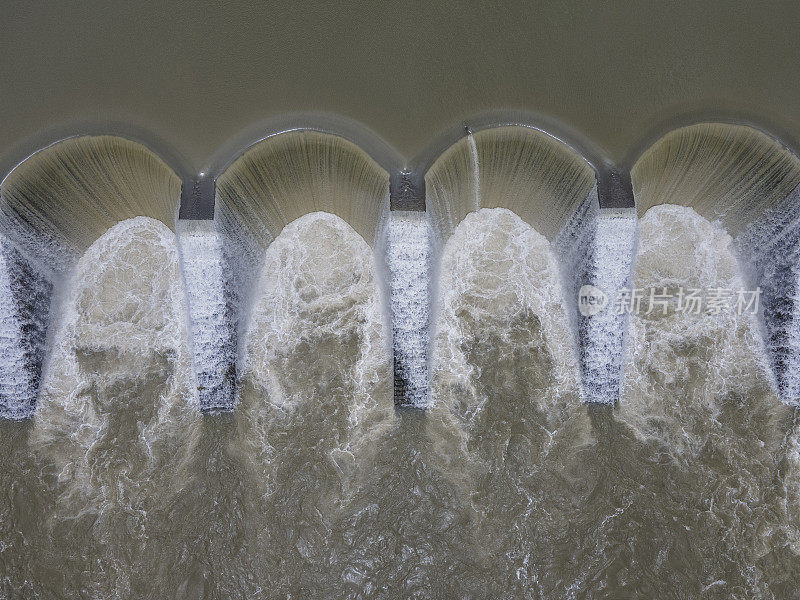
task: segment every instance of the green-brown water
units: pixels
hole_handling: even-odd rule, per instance
[[[70,134],[81,133],[73,122],[114,120],[146,128],[183,155],[191,173],[199,173],[221,146],[243,130],[264,119],[301,111],[326,111],[352,118],[372,129],[410,159],[431,141],[431,134],[484,110],[526,109],[553,117],[586,135],[618,162],[631,155],[644,136],[674,117],[698,111],[746,116],[778,132],[788,142],[800,140],[800,43],[796,34],[800,13],[796,2],[683,1],[664,3],[634,1],[548,3],[516,1],[502,4],[432,1],[399,7],[396,2],[380,1],[339,3],[230,1],[215,4],[176,0],[150,0],[119,6],[96,0],[78,2],[44,1],[33,10],[27,3],[7,0],[0,49],[0,162],[5,168],[44,144],[27,141],[54,127]],[[217,156],[234,156],[230,148]]]

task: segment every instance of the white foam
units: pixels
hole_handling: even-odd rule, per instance
[[[284,383],[303,378],[289,359],[296,349],[316,339],[336,338],[344,345],[356,344],[360,358],[354,371],[334,374],[354,383],[355,396],[351,409],[356,413],[360,403],[375,401],[365,399],[388,363],[388,333],[384,319],[373,254],[368,244],[343,220],[329,213],[315,212],[304,216],[287,225],[266,251],[260,277],[253,294],[253,306],[246,329],[243,376],[257,388],[264,390],[272,403],[279,404],[309,400],[287,394]],[[337,363],[337,357],[329,356],[332,365]],[[309,382],[308,389],[315,387]]]
[[[35,269],[6,238],[0,238],[0,336],[0,418],[19,419],[29,417],[35,408],[45,350],[45,342],[52,286],[46,277]]]
[[[358,464],[354,457],[393,420],[389,333],[377,280],[375,259],[371,247],[340,217],[318,211],[304,216],[287,225],[266,250],[260,276],[252,294],[253,306],[245,332],[245,349],[237,414],[251,437],[256,454],[252,461],[277,486],[271,474],[296,462],[301,470],[311,457],[323,453],[341,473]],[[291,451],[281,465],[273,455]]]
[[[754,406],[769,406],[770,376],[766,356],[755,318],[749,314],[739,314],[734,310],[724,310],[716,314],[704,311],[699,314],[669,310],[666,316],[655,310],[649,315],[642,312],[631,316],[630,349],[627,360],[622,402],[627,405],[623,415],[641,435],[665,437],[678,454],[689,449],[696,452],[727,399],[732,396],[745,399]],[[660,205],[649,209],[639,223],[639,246],[635,259],[633,286],[641,289],[674,290],[679,287],[707,290],[715,288],[737,290],[744,286],[731,237],[720,227],[713,225],[690,208],[673,205]]]
[[[629,286],[636,238],[637,220],[634,209],[626,210],[601,210],[597,221],[588,280],[591,284],[604,291],[608,298],[606,309],[589,317],[581,317],[582,341],[583,392],[585,400],[612,404],[619,399],[620,381],[628,319],[627,313],[617,314],[615,307],[620,290]]]
[[[192,338],[193,359],[200,405],[204,409],[232,409],[235,384],[235,362],[236,356],[231,309],[225,291],[226,285],[222,241],[213,221],[190,221],[180,220],[178,224],[182,266],[187,292]]]
[[[748,224],[736,239],[736,247],[750,289],[761,288],[760,309],[762,332],[769,353],[779,392],[784,401],[796,403],[800,400],[800,214],[796,209],[800,196],[800,188],[796,188],[789,196]]]
[[[432,230],[426,213],[409,211],[393,211],[390,216],[387,229],[387,263],[390,281],[390,302],[392,317],[396,386],[401,386],[404,395],[401,402],[420,407],[428,405],[429,385],[428,353],[429,348],[431,263],[432,259]]]
[[[475,376],[490,365],[477,364],[466,357],[465,348],[471,344],[470,337],[491,334],[512,348],[532,350],[531,361],[540,360],[538,347],[550,358],[553,379],[537,400],[553,408],[561,404],[578,386],[575,340],[569,325],[557,259],[547,240],[508,209],[494,208],[468,214],[444,246],[442,253],[435,332],[434,373],[434,404],[453,402],[469,407],[466,412],[479,411],[483,400],[475,385]],[[510,325],[515,322],[526,323],[531,319],[539,323],[537,330],[528,330],[525,324],[524,340],[513,341]]]
[[[58,315],[51,356],[44,375],[41,398],[37,406],[32,446],[55,462],[65,491],[58,508],[67,514],[125,508],[138,515],[140,503],[146,502],[149,491],[164,485],[160,478],[175,477],[174,466],[183,459],[178,448],[189,448],[192,438],[190,426],[198,422],[199,409],[191,389],[192,380],[185,296],[175,234],[159,221],[142,216],[117,223],[88,248],[69,278],[68,293]],[[171,469],[158,470],[166,464],[172,464]]]
[[[619,290],[629,283],[635,243],[636,218],[635,209],[599,209],[596,187],[586,198],[555,238],[553,248],[559,258],[566,306],[576,338],[582,377],[582,396],[585,401],[612,404],[618,400],[627,316],[614,314],[613,308]],[[606,294],[608,302],[604,309],[594,315],[582,315],[579,310],[578,295],[583,285],[592,285]]]

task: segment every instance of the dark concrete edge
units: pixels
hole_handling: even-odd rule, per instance
[[[390,210],[397,211],[420,211],[424,212],[426,210],[425,187],[425,182],[424,177],[420,172],[404,169],[393,171],[390,175]]]
[[[613,167],[607,167],[598,172],[597,179],[597,190],[599,206],[602,209],[616,209],[635,208],[635,200],[633,191],[630,170]]]
[[[202,176],[197,178],[185,179],[183,181],[178,216],[182,220],[213,220],[215,208],[215,180],[210,177]]]

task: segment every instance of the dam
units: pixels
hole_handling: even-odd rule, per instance
[[[456,124],[416,158],[407,159],[365,128],[318,122],[247,133],[234,150],[192,174],[144,140],[109,131],[53,139],[4,174],[0,189],[0,440],[0,598],[165,597],[466,597],[478,588],[490,597],[659,597],[666,585],[679,597],[791,598],[800,577],[800,427],[797,415],[800,355],[800,157],[757,125],[717,121],[686,122],[659,133],[630,164],[614,163],[579,135],[513,116]]]

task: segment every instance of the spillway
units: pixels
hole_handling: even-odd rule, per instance
[[[446,245],[457,227],[470,212],[503,209],[512,212],[546,238],[558,267],[561,286],[561,298],[572,335],[569,343],[579,357],[583,395],[589,401],[612,403],[618,399],[625,320],[605,314],[589,321],[578,313],[578,293],[583,285],[593,284],[611,288],[621,286],[628,278],[633,249],[630,221],[623,218],[623,212],[600,209],[597,191],[597,174],[585,159],[561,141],[537,129],[521,126],[505,126],[472,132],[444,152],[427,172],[428,210],[440,245]]]
[[[179,219],[178,227],[183,273],[186,285],[188,314],[192,332],[194,368],[197,379],[197,391],[200,405],[205,410],[223,410],[232,407],[236,385],[236,351],[233,332],[234,322],[233,307],[226,294],[225,256],[222,237],[216,228],[214,220]]]
[[[747,289],[760,292],[758,311],[760,326],[778,388],[785,400],[796,401],[797,381],[793,366],[799,351],[796,319],[798,288],[797,263],[798,231],[797,188],[800,183],[800,160],[774,139],[751,127],[719,123],[706,123],[680,128],[661,138],[638,161],[632,171],[639,217],[656,205],[673,204],[689,207],[704,218],[718,225],[732,237]]]
[[[45,345],[50,312],[50,301],[52,294],[52,284],[48,277],[42,273],[6,239],[1,239],[0,244],[0,293],[4,299],[0,319],[0,354],[2,361],[0,368],[0,418],[20,419],[30,416],[35,408],[45,356]]]
[[[8,331],[18,332],[15,338],[4,337],[8,371],[0,387],[11,386],[13,391],[0,402],[4,417],[29,417],[34,407],[45,358],[49,324],[61,315],[50,313],[54,287],[64,294],[73,269],[87,248],[109,228],[120,222],[139,216],[151,216],[173,229],[180,197],[180,179],[159,157],[138,143],[114,136],[81,136],[57,142],[29,157],[7,175],[0,186],[0,228],[4,237],[4,281],[8,295],[4,325]]]
[[[388,209],[389,175],[378,164],[352,142],[336,135],[310,130],[296,130],[272,136],[251,146],[216,178],[214,223],[222,244],[223,271],[227,302],[231,306],[233,317],[232,333],[236,350],[236,364],[240,366],[245,362],[245,340],[254,298],[253,291],[260,274],[266,249],[287,225],[310,213],[323,212],[335,215],[346,223],[371,246],[379,237]]]
[[[390,288],[390,305],[393,329],[393,345],[395,384],[395,403],[422,408],[429,404],[430,338],[430,329],[432,325],[432,300],[434,241],[430,220],[425,212],[396,210],[391,212],[386,228],[386,258]]]
[[[0,412],[0,598],[409,597],[577,598],[584,597],[793,598],[800,583],[800,424],[796,408],[799,167],[795,156],[760,130],[709,122],[677,129],[658,139],[629,170],[584,156],[557,137],[525,123],[468,129],[428,162],[379,161],[349,136],[294,126],[259,138],[206,172],[184,179],[142,144],[114,136],[84,136],[56,142],[17,166],[0,185]],[[758,311],[685,310],[683,291],[761,290]]]

